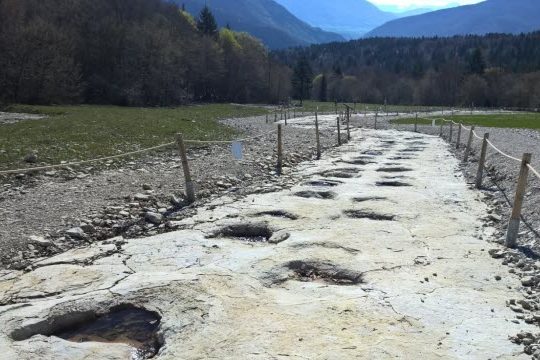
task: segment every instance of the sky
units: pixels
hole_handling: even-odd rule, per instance
[[[384,10],[391,11],[403,11],[418,8],[441,8],[472,4],[477,3],[483,0],[368,0],[380,8]]]

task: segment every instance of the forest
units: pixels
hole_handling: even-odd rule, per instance
[[[0,103],[47,104],[110,104],[132,106],[170,106],[196,102],[283,103],[292,98],[388,104],[540,108],[540,32],[518,35],[461,36],[449,38],[374,38],[309,46],[271,52],[256,38],[227,27],[219,29],[209,7],[194,17],[175,4],[162,0],[0,0]]]
[[[226,28],[219,30],[211,14],[207,11],[195,19],[177,6],[161,0],[0,0],[0,103],[49,104],[86,103],[138,106],[164,106],[196,102],[278,102],[287,98],[290,92],[290,69],[272,60],[267,49],[256,39],[244,33],[234,32]]]
[[[504,107],[540,108],[540,32],[517,35],[491,34],[484,36],[459,36],[448,38],[372,38],[340,43],[317,45],[305,48],[295,48],[276,52],[277,58],[284,63],[295,68],[295,74],[312,74],[314,80],[309,88],[295,87],[296,97],[309,97],[320,100],[354,101],[368,103],[376,103],[459,106]]]

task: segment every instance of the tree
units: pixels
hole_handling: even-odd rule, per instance
[[[319,95],[318,97],[320,102],[326,102],[327,100],[327,81],[326,76],[327,75],[323,74],[321,80],[319,91]]]
[[[207,5],[201,11],[197,20],[197,27],[200,32],[206,35],[212,36],[216,36],[218,32],[218,27],[215,18]]]
[[[481,51],[480,48],[476,48],[472,54],[469,60],[469,70],[471,74],[474,74],[483,75],[485,71],[486,67],[486,65]]]
[[[312,84],[313,72],[308,60],[304,55],[298,61],[295,66],[293,72],[292,80],[291,80],[293,92],[293,97],[300,100],[300,103],[303,104],[303,100],[309,97],[310,92]]]

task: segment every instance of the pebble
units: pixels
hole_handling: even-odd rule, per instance
[[[70,236],[71,238],[78,239],[80,240],[85,238],[86,236],[85,232],[84,231],[81,227],[74,227],[76,228],[72,228],[66,231],[66,235]]]
[[[50,240],[46,240],[44,237],[40,236],[31,235],[29,238],[30,245],[31,244],[46,248],[54,244]]]
[[[151,195],[147,194],[138,193],[134,195],[134,199],[136,200],[143,201],[147,201],[151,199]]]
[[[158,213],[152,212],[146,212],[145,215],[145,220],[152,224],[157,225],[161,224],[163,220],[163,215]]]

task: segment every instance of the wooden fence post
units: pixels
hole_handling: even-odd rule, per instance
[[[347,139],[349,142],[351,138],[350,131],[350,110],[348,106],[347,108],[347,113],[346,111],[347,121]]]
[[[449,143],[451,143],[453,138],[453,122],[450,122],[449,137]]]
[[[441,119],[440,130],[439,135],[442,139],[443,135],[443,127],[444,121]]]
[[[341,141],[340,124],[340,117],[337,117],[337,132],[338,142],[338,146],[341,146]]]
[[[377,130],[377,126],[378,114],[378,110],[376,110],[375,118],[374,129]]]
[[[176,133],[176,140],[178,148],[180,155],[185,181],[186,195],[186,199],[189,204],[194,203],[195,199],[194,185],[191,177],[187,155],[183,139],[183,135],[180,133]]]
[[[417,112],[416,114],[414,126],[414,132],[418,132],[417,130],[418,114]]]
[[[266,124],[268,124],[269,118],[268,114],[266,114]]]
[[[489,138],[489,133],[485,133],[482,145],[481,153],[478,165],[478,169],[476,179],[476,188],[479,189],[482,185],[482,179],[485,163],[488,143],[487,142]]]
[[[462,126],[462,125],[460,122],[458,126],[458,131],[456,145],[456,149],[459,149],[461,140]]]
[[[475,129],[475,126],[471,126],[471,130],[470,130],[466,148],[463,161],[465,164],[468,160],[468,159],[470,152],[474,135],[473,133]]]
[[[274,113],[274,123],[277,122],[277,113],[278,112]]]
[[[530,164],[532,156],[530,153],[524,153],[522,159],[520,172],[518,180],[516,192],[511,217],[508,226],[506,236],[505,245],[510,248],[515,248],[517,245],[517,241],[519,229],[522,207],[526,190],[528,174],[528,165]]]
[[[282,125],[278,123],[277,142],[277,162],[276,171],[279,176],[282,174],[282,155],[283,151],[282,142]]]
[[[287,125],[287,113],[285,110],[284,117],[284,124]]]
[[[316,111],[315,116],[315,125],[316,137],[317,155],[317,160],[320,160],[321,156],[320,138],[319,129],[318,117],[318,113]]]

